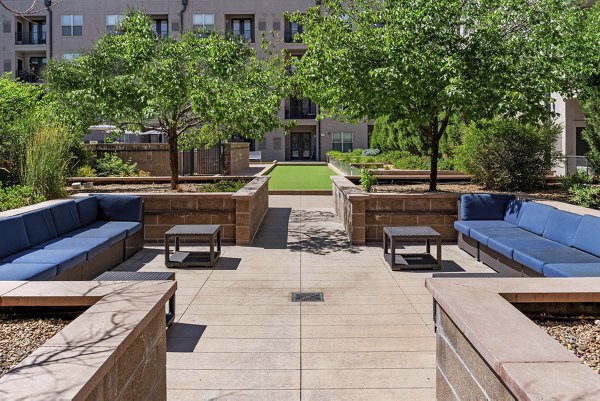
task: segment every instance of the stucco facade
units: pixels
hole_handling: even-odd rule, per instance
[[[40,70],[49,58],[73,58],[91,46],[100,35],[110,29],[120,15],[124,14],[128,8],[140,7],[153,17],[158,34],[176,35],[195,26],[204,26],[223,31],[234,31],[251,39],[260,53],[260,39],[263,34],[280,49],[287,48],[293,56],[301,56],[305,50],[303,43],[294,43],[294,34],[297,28],[288,23],[283,16],[283,12],[304,11],[315,4],[314,0],[158,0],[135,1],[109,0],[70,0],[56,1],[47,9],[43,0],[37,0],[34,13],[23,16],[15,16],[2,8],[0,12],[3,27],[0,36],[0,56],[3,72],[11,72],[25,80],[35,82],[39,80]],[[282,102],[280,113],[282,119],[295,120],[297,124],[286,137],[279,131],[267,133],[264,141],[251,143],[252,150],[261,150],[263,160],[290,160],[295,159],[324,160],[328,151],[335,147],[344,149],[368,147],[368,123],[348,124],[328,119],[319,122],[315,120],[317,106],[306,99],[286,100]],[[22,11],[30,7],[32,0],[16,0],[9,3],[11,8]]]

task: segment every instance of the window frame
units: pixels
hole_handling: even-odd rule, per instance
[[[112,14],[110,15],[106,15],[106,28],[107,32],[111,32],[112,33],[116,32],[116,27],[120,22],[123,18],[123,14]],[[115,19],[115,24],[109,24],[109,18],[111,18],[112,17],[116,18]]]
[[[76,37],[83,36],[83,14],[62,14],[61,17],[61,36],[66,37]],[[80,24],[76,24],[75,21],[76,18],[80,20]],[[65,25],[65,16],[68,20]]]
[[[213,13],[196,13],[192,15],[192,26],[194,30],[200,29],[201,30],[207,30],[205,31],[214,30],[215,28],[215,14]],[[206,18],[207,16],[211,16],[212,20],[212,24],[207,24],[206,22]],[[201,22],[200,23],[196,23],[196,17],[200,17],[201,18]]]
[[[344,153],[350,152],[354,149],[353,144],[353,132],[349,131],[333,131],[332,134],[332,150],[337,151]],[[348,134],[351,140],[346,140]],[[336,140],[336,136],[340,136],[338,140]],[[336,148],[336,145],[339,145],[339,148]]]
[[[255,17],[236,17],[231,19],[230,24],[231,32],[234,36],[238,37],[242,37],[246,40],[249,40],[250,44],[255,42]],[[251,22],[250,23],[250,38],[246,38],[246,30],[241,28],[244,28],[247,21]],[[240,22],[240,32],[236,35],[234,27],[235,20]]]

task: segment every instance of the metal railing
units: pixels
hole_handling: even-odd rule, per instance
[[[593,174],[593,170],[589,164],[587,158],[584,156],[568,155],[565,158],[565,174],[568,175],[576,174],[577,172],[582,171],[589,175]]]
[[[317,112],[317,107],[315,103],[308,99],[299,99],[291,98],[287,100],[285,107],[285,119],[312,119],[316,118]]]
[[[46,44],[46,33],[44,32],[41,33],[37,32],[15,32],[15,45],[31,45]]]

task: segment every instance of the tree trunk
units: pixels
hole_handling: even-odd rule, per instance
[[[169,129],[167,132],[168,137],[169,149],[169,158],[171,174],[171,189],[176,191],[179,181],[179,159],[178,142],[178,138],[176,129]]]
[[[430,180],[429,191],[437,191],[438,169],[439,148],[440,136],[436,134],[432,136],[431,145],[431,161],[430,176]]]

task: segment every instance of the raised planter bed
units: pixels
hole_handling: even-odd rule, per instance
[[[586,314],[600,312],[599,278],[576,279],[494,278],[453,279],[435,278],[426,280],[426,286],[434,297],[437,346],[437,377],[436,384],[438,400],[464,400],[481,399],[504,400],[597,400],[600,393],[600,376],[548,334],[523,313]]]
[[[1,307],[21,308],[26,307],[44,308],[55,307],[87,308],[84,312],[0,379],[0,393],[3,399],[26,400],[68,399],[89,400],[146,399],[166,400],[166,351],[165,304],[174,293],[177,285],[174,281],[153,281],[149,282],[6,282],[0,283]]]

